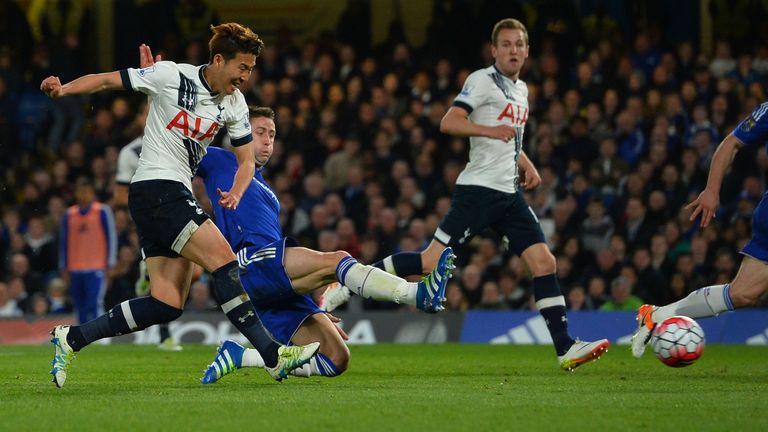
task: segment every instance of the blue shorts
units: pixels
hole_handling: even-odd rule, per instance
[[[765,194],[754,211],[752,221],[752,237],[742,250],[741,253],[749,256],[764,262],[768,262],[768,201]]]
[[[324,313],[317,305],[309,295],[294,295],[292,298],[266,305],[254,305],[256,311],[266,329],[272,334],[276,341],[285,345],[289,345],[292,338],[295,333],[309,316],[318,313]]]
[[[277,341],[283,344],[289,344],[292,337],[305,320],[312,314],[323,312],[309,295],[299,295],[294,291],[292,283],[285,270],[284,263],[285,248],[297,245],[294,239],[284,238],[260,248],[247,246],[236,253],[241,270],[241,281],[253,304],[264,326],[273,336]]]

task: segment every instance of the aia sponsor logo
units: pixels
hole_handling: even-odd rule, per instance
[[[208,122],[185,111],[179,111],[176,115],[165,127],[169,130],[176,129],[186,137],[194,139],[199,142],[203,142],[207,139],[212,139],[218,130],[222,125],[216,122]]]
[[[517,125],[524,126],[527,121],[529,110],[528,108],[522,107],[508,102],[506,106],[496,119],[499,121],[504,121],[505,119],[509,119],[510,123]]]

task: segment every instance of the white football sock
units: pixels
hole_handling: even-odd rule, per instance
[[[353,292],[364,298],[368,298],[379,301],[390,301],[401,304],[415,305],[418,284],[409,282],[376,267],[361,264],[352,259],[341,261],[337,274],[344,279],[339,281]]]
[[[241,367],[254,367],[261,368],[265,367],[265,363],[258,350],[254,349],[245,349],[241,362]]]
[[[701,288],[691,293],[686,297],[674,303],[659,308],[652,313],[653,321],[657,323],[665,320],[670,317],[678,315],[687,316],[691,318],[704,318],[716,316],[722,312],[734,309],[729,295],[730,287],[729,283],[724,285],[717,285]]]

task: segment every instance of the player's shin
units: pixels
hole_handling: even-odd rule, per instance
[[[417,284],[408,282],[403,279],[375,267],[361,264],[351,257],[346,257],[339,262],[336,271],[337,279],[352,291],[362,297],[380,301],[390,301],[400,304],[415,305],[416,301]]]
[[[561,292],[555,274],[533,278],[534,297],[536,302],[537,309],[544,318],[552,339],[558,356],[564,355],[574,342],[568,332],[568,326],[566,314],[565,300]]]
[[[182,315],[182,310],[166,304],[152,297],[141,297],[120,303],[105,314],[80,326],[72,326],[67,337],[67,341],[74,351],[78,351],[89,344],[100,339],[135,332],[156,324],[166,323],[174,320]]]
[[[680,315],[696,319],[716,316],[724,311],[735,310],[730,298],[730,284],[716,285],[701,288],[691,293],[686,297],[674,303],[659,308],[654,311],[652,317],[655,324],[673,316]]]
[[[215,289],[215,293],[223,311],[230,321],[249,341],[260,353],[268,366],[272,367],[277,364],[277,359],[279,344],[273,340],[271,336],[263,326],[242,286],[239,276],[239,269],[236,261],[232,261],[216,270],[212,273]]]

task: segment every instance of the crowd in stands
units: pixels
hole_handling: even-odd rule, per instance
[[[711,54],[693,37],[672,39],[667,28],[649,22],[639,29],[623,26],[620,15],[577,11],[570,1],[532,1],[501,6],[498,13],[513,13],[530,28],[531,54],[520,77],[528,84],[530,109],[523,147],[540,172],[543,184],[525,196],[540,221],[557,261],[557,275],[571,310],[632,310],[644,302],[663,304],[680,299],[698,287],[730,281],[738,268],[740,247],[750,238],[752,212],[765,191],[768,157],[761,147],[745,147],[738,154],[721,192],[721,207],[713,224],[702,230],[683,207],[704,188],[713,149],[741,120],[767,99],[768,45],[757,40],[745,44],[737,31],[716,33]],[[275,153],[263,172],[280,199],[284,234],[320,251],[344,250],[368,264],[397,252],[424,249],[449,206],[456,179],[468,157],[468,140],[442,135],[438,125],[470,72],[493,63],[489,42],[492,23],[508,15],[480,16],[469,2],[437,2],[425,46],[413,47],[396,20],[383,44],[371,46],[369,29],[351,30],[348,24],[371,13],[367,2],[351,1],[336,29],[297,44],[284,34],[266,46],[249,81],[240,88],[250,104],[273,107],[277,113]],[[119,92],[87,98],[48,99],[37,89],[43,77],[55,73],[65,82],[92,70],[87,55],[95,35],[82,1],[67,2],[69,9],[22,10],[15,2],[0,0],[1,15],[14,25],[13,37],[0,38],[0,317],[72,312],[65,279],[58,269],[58,232],[65,209],[74,203],[73,186],[81,176],[90,179],[101,202],[111,204],[117,155],[121,147],[141,134],[140,95]],[[447,309],[532,309],[530,280],[521,260],[507,251],[498,237],[491,232],[458,249],[458,270],[447,291]],[[164,33],[147,33],[154,50],[168,60],[196,64],[207,63],[207,22],[184,19],[188,5],[206,6],[202,1],[178,1],[172,39]],[[106,307],[133,296],[140,255],[128,209],[116,207],[114,213],[119,242],[117,265],[111,271]],[[190,309],[207,310],[214,306],[205,274],[194,285]],[[122,58],[138,60],[138,46],[118,39]],[[365,302],[365,308],[398,307]],[[545,19],[558,19],[561,27],[546,25]],[[205,16],[217,19],[212,5]],[[224,133],[216,145],[227,145]],[[135,2],[118,2],[124,9]],[[760,22],[758,10],[750,21]]]

